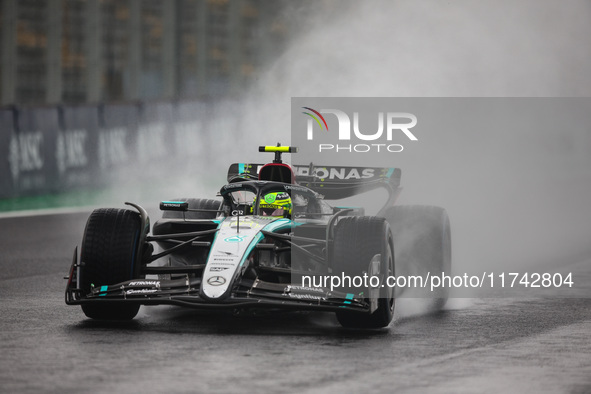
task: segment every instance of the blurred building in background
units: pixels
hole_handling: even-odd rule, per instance
[[[0,63],[0,105],[89,104],[109,102],[216,98],[237,95],[254,80],[264,65],[284,47],[290,28],[283,0],[0,0],[0,30],[1,34]]]
[[[24,196],[45,195],[83,189],[99,189],[120,184],[151,182],[157,179],[170,179],[170,173],[194,172],[208,167],[217,159],[207,146],[210,141],[232,141],[239,147],[245,134],[235,132],[238,114],[230,109],[265,70],[265,66],[285,50],[291,32],[296,31],[292,10],[302,5],[288,0],[0,0],[0,198],[12,201]]]

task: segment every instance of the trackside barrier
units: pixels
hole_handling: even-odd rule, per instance
[[[12,159],[11,150],[11,140],[15,129],[14,125],[15,111],[12,109],[0,109],[0,198],[12,197],[15,194],[11,164],[14,159]]]
[[[153,103],[32,107],[0,108],[0,199],[60,192],[75,189],[102,186],[110,182],[122,182],[132,177],[143,179],[162,175],[172,168],[181,171],[189,170],[206,159],[208,136],[207,114],[212,106],[203,101],[174,103],[167,102]]]
[[[60,127],[58,109],[54,107],[18,108],[16,114],[16,124],[11,137],[9,159],[14,189],[17,195],[35,194],[41,191],[48,192],[55,192],[59,190],[59,178],[57,169],[56,150],[57,137]]]
[[[112,175],[119,178],[128,176],[122,170],[131,168],[137,157],[137,134],[139,119],[139,110],[137,105],[105,105],[102,109],[102,120],[98,135],[99,170],[103,174]]]
[[[57,166],[60,188],[62,190],[101,184],[104,180],[101,175],[98,165],[99,154],[98,150],[99,142],[98,134],[99,126],[99,112],[97,106],[60,107],[61,121],[61,127],[57,137],[56,150]]]
[[[138,162],[142,167],[153,171],[159,167],[162,167],[162,163],[167,161],[174,157],[174,112],[172,103],[149,103],[140,106],[138,130],[137,133],[137,144]]]

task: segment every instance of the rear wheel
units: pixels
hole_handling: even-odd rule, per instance
[[[371,297],[377,297],[377,308],[372,314],[366,314],[344,310],[336,313],[337,318],[342,327],[371,329],[387,327],[392,320],[394,311],[394,289],[385,285],[386,277],[394,275],[394,255],[392,247],[392,235],[388,224],[383,218],[373,217],[347,217],[340,220],[335,228],[332,258],[334,275],[346,275],[352,278],[356,276],[363,277],[364,271],[370,276],[374,275],[381,277],[381,283],[385,286],[376,288],[358,288],[342,289],[350,292],[371,302]],[[379,255],[379,264],[372,264],[372,260],[376,261],[376,255]]]
[[[111,285],[140,277],[140,266],[135,264],[139,250],[138,245],[141,227],[139,214],[129,210],[107,208],[94,210],[87,222],[81,249],[81,261],[84,265],[81,277],[81,286],[84,294],[88,294],[93,286]],[[140,306],[136,304],[115,303],[101,300],[95,303],[82,305],[82,309],[87,316],[94,319],[117,320],[129,320],[136,316]]]
[[[397,263],[397,275],[406,277],[413,276],[420,276],[425,279],[428,275],[434,276],[441,276],[444,272],[447,276],[451,274],[451,236],[449,219],[446,211],[442,207],[413,205],[406,206],[402,205],[392,207],[387,210],[385,216],[390,224],[394,239],[395,259]],[[427,285],[427,290],[418,286],[404,288],[398,296],[402,294],[406,297],[427,299],[427,308],[434,310],[440,309],[445,303],[449,294],[449,287],[438,287],[431,292]]]
[[[215,219],[218,213],[214,212],[191,212],[169,211],[164,211],[162,217],[162,218],[177,219]],[[188,207],[189,209],[218,210],[221,204],[221,201],[212,199],[179,198],[173,201],[179,201],[188,202],[189,206]]]

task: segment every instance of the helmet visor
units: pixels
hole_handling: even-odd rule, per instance
[[[259,211],[262,216],[284,216],[285,210],[282,208],[270,207],[272,208],[265,208],[261,207]]]

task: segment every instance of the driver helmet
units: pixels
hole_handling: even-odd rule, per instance
[[[259,214],[263,216],[286,217],[290,217],[292,210],[292,202],[290,197],[288,193],[282,192],[273,192],[265,194],[259,203]],[[255,200],[255,206],[256,204],[256,198]]]

